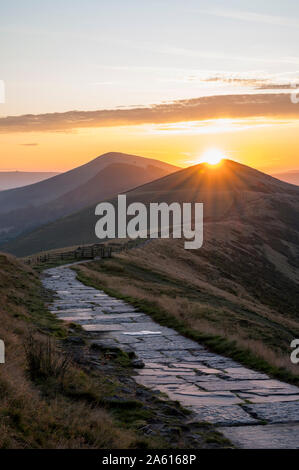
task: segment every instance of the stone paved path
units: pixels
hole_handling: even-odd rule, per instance
[[[161,326],[155,322],[148,316],[123,301],[110,297],[103,292],[84,285],[76,279],[76,273],[67,267],[60,267],[47,270],[43,279],[44,286],[55,291],[57,296],[50,308],[53,313],[63,320],[79,323],[90,335],[90,342],[95,343],[103,343],[133,352],[146,364],[144,368],[136,371],[135,381],[152,389],[166,393],[173,400],[177,400],[185,407],[194,411],[199,421],[206,421],[216,424],[221,432],[240,448],[299,448],[299,388],[270,378],[266,375],[247,368],[228,358],[210,352],[204,347],[180,335],[173,329]]]

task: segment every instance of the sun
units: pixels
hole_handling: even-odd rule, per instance
[[[211,165],[216,165],[220,163],[223,158],[224,160],[225,156],[219,149],[208,149],[202,156],[201,161],[207,163]]]

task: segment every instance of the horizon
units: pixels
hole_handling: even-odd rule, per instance
[[[4,4],[0,21],[0,29],[6,46],[3,52],[3,74],[0,78],[5,84],[5,102],[0,103],[0,129],[3,155],[9,163],[1,162],[2,172],[14,168],[20,171],[64,172],[88,162],[91,155],[107,153],[115,141],[123,153],[136,154],[156,159],[184,168],[200,160],[201,156],[212,148],[216,148],[229,158],[271,174],[297,170],[299,145],[296,137],[299,129],[298,72],[299,57],[296,50],[299,38],[299,5],[287,0],[282,9],[279,1],[257,2],[227,0],[225,9],[219,2],[191,1],[185,6],[181,2],[168,0],[141,5],[135,0],[125,5],[119,0],[98,3],[93,0],[60,4],[56,0],[46,6],[32,2],[17,2],[19,15],[15,18],[15,5]],[[252,44],[253,27],[256,40]]]
[[[195,163],[190,164],[186,166],[175,165],[173,166],[177,166],[177,171],[178,171],[202,164],[205,164],[211,166],[219,167],[223,162],[228,161],[238,163],[259,171],[275,178],[280,179],[280,176],[292,176],[294,173],[297,177],[297,172],[299,172],[299,167],[295,168],[291,170],[278,172],[277,173],[273,172],[272,173],[260,170],[259,168],[247,165],[239,161],[233,159],[227,158],[224,156],[218,161],[220,162],[212,163],[203,160]],[[30,171],[26,170],[17,170],[19,169],[10,170],[0,169],[0,173],[34,173],[39,174],[46,173],[44,174],[53,173],[49,178],[52,178],[58,175],[65,173],[74,169],[78,168],[83,165],[91,162],[101,157],[111,154],[115,153],[124,154],[124,152],[114,152],[112,151],[98,156],[86,161],[81,165],[70,168],[64,171],[60,171],[50,170],[49,171],[37,170]],[[287,182],[294,185],[299,185],[299,178],[298,183],[290,182],[281,178],[281,181]],[[149,157],[145,157],[141,155],[131,154],[134,156],[143,158],[151,158]],[[35,183],[28,183],[23,186],[34,184]],[[160,161],[155,158],[152,159]],[[12,187],[7,189],[13,189]]]

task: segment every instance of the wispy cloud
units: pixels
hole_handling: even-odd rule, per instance
[[[0,118],[0,133],[44,131],[61,132],[69,132],[75,129],[89,127],[106,127],[132,125],[173,123],[187,121],[198,121],[212,119],[261,117],[299,119],[299,106],[292,104],[289,93],[280,93],[272,94],[263,94],[218,95],[177,101],[146,107],[140,107],[124,109],[112,109],[93,111],[72,111],[61,113],[52,113],[35,115],[11,116]]]
[[[191,121],[174,123],[158,124],[153,124],[148,127],[148,133],[156,135],[163,135],[167,134],[172,135],[185,135],[214,134],[236,132],[254,128],[268,127],[278,125],[285,125],[292,124],[293,120],[289,120],[262,118],[252,118],[248,119],[214,119],[199,121]]]
[[[202,12],[207,14],[224,18],[233,19],[244,21],[275,25],[299,28],[299,24],[298,20],[291,18],[282,16],[278,16],[258,13],[246,11],[225,9],[219,8],[213,8],[209,9],[201,10]]]
[[[40,145],[38,143],[34,142],[32,143],[22,143],[18,145],[29,147],[36,146]]]
[[[278,57],[274,56],[262,57],[245,55],[240,55],[216,52],[206,50],[206,48],[202,50],[178,47],[170,45],[164,45],[162,44],[158,46],[154,44],[144,43],[139,43],[135,48],[156,53],[167,55],[182,56],[191,58],[220,60],[240,62],[248,62],[268,64],[292,64],[294,65],[299,64],[299,57],[288,56],[286,57]]]
[[[242,72],[231,72],[223,70],[208,70],[196,68],[174,67],[160,66],[160,67],[132,65],[126,66],[100,65],[97,67],[104,70],[123,72],[128,72],[136,74],[148,76],[150,73],[152,79],[159,82],[184,83],[196,82],[202,85],[206,84],[231,85],[238,87],[246,87],[254,89],[267,90],[285,90],[292,89],[299,84],[299,71],[274,73],[267,73],[264,71],[257,70]],[[117,82],[107,82],[107,84],[117,84]],[[98,84],[103,84],[100,81]]]
[[[232,85],[248,87],[257,89],[262,90],[290,90],[297,87],[299,83],[299,79],[295,80],[284,80],[284,84],[280,79],[280,82],[276,81],[272,81],[268,78],[258,78],[234,76],[225,76],[224,74],[218,75],[212,76],[206,78],[202,78],[201,81],[208,83],[210,82],[228,84]],[[192,78],[190,76],[190,81]]]

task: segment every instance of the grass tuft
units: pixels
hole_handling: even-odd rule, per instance
[[[30,331],[25,338],[24,345],[28,371],[32,380],[50,378],[50,377],[62,383],[66,374],[70,368],[71,364],[70,358],[65,354],[60,353],[57,348],[57,345],[53,337],[44,337],[35,335]]]

